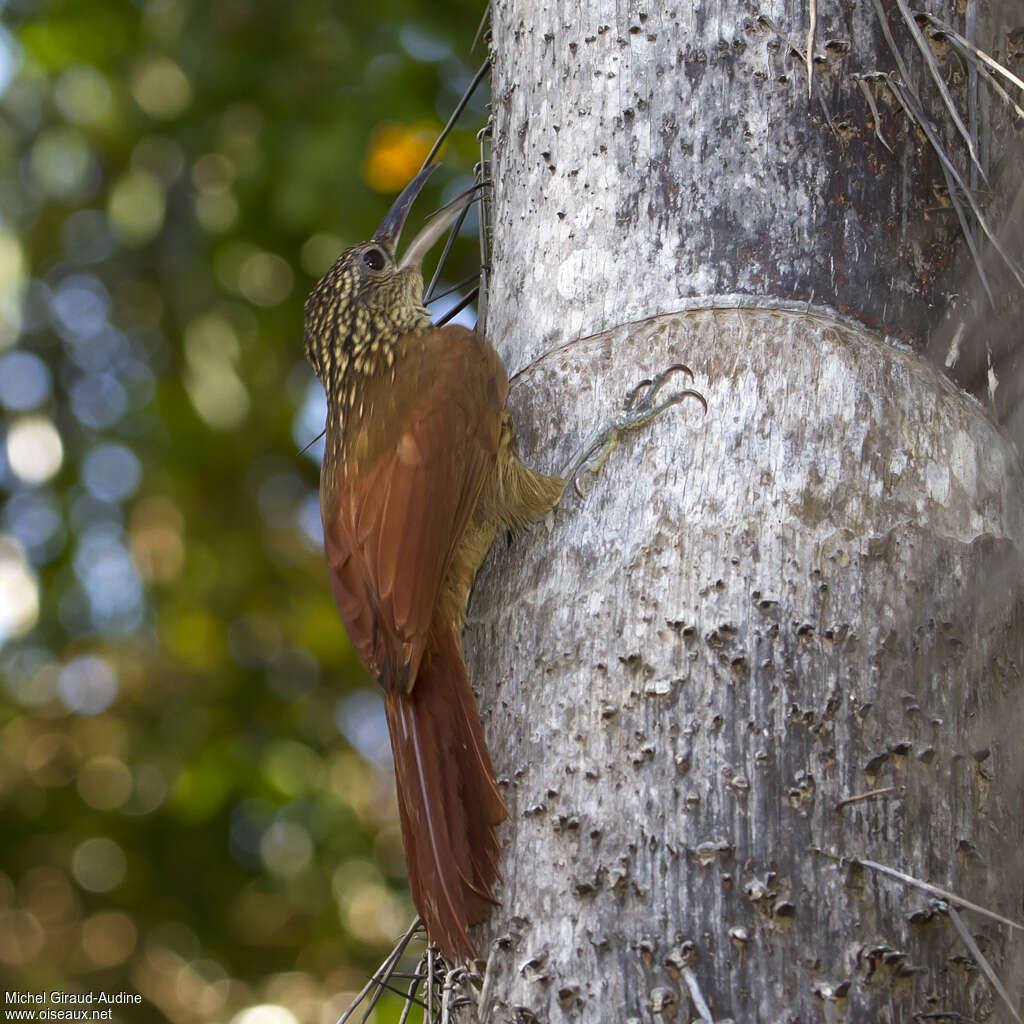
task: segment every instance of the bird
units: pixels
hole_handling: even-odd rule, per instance
[[[320,491],[325,553],[333,596],[355,651],[382,688],[393,754],[403,846],[412,897],[430,939],[450,960],[473,958],[476,951],[467,931],[488,917],[499,877],[496,826],[507,817],[461,650],[461,634],[474,577],[497,535],[540,520],[563,496],[565,479],[536,472],[519,460],[507,400],[509,381],[502,359],[482,334],[457,324],[434,326],[423,299],[422,258],[476,196],[471,188],[432,216],[399,259],[396,250],[409,210],[438,163],[424,167],[403,190],[371,239],[347,248],[311,292],[305,304],[304,343],[306,356],[326,390],[328,409]]]

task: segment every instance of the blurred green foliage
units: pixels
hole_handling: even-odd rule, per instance
[[[368,236],[431,142],[484,55],[469,48],[484,6],[477,0],[343,2],[245,0],[14,0],[0,5],[0,543],[0,966],[7,989],[140,992],[145,1000],[114,1019],[288,1024],[332,1021],[410,918],[385,729],[375,688],[354,657],[331,601],[320,547],[316,449],[296,454],[323,426],[322,392],[302,358],[302,301],[345,244]],[[428,214],[472,175],[485,99],[481,94],[466,112],[418,212]],[[465,241],[445,275],[454,282],[476,269],[476,244]]]

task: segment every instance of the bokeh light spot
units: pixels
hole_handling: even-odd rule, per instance
[[[32,485],[41,484],[52,478],[59,470],[63,461],[63,445],[57,429],[47,417],[30,416],[19,419],[10,427],[6,441],[6,457],[11,470],[22,482]]]
[[[214,254],[214,273],[219,283],[228,291],[240,293],[240,272],[243,265],[251,256],[260,252],[259,248],[248,242],[236,239],[232,239],[219,246]]]
[[[34,960],[43,950],[45,943],[45,933],[36,916],[24,910],[2,910],[0,914],[0,961],[15,967],[22,966]]]
[[[0,667],[0,675],[11,695],[21,704],[27,707],[37,707],[48,703],[56,697],[59,666],[48,652],[38,647],[19,645]]]
[[[322,759],[310,748],[304,744],[291,740],[280,740],[270,746],[263,760],[263,771],[268,780],[284,795],[291,798],[296,798],[315,791],[322,785],[326,772]]]
[[[21,64],[22,57],[20,48],[12,35],[4,27],[0,25],[0,96],[4,93]]]
[[[422,28],[413,24],[404,24],[399,31],[399,39],[404,49],[414,60],[431,63],[436,63],[444,60],[452,54],[452,45],[450,39]]]
[[[136,492],[141,480],[141,465],[136,455],[126,446],[114,443],[106,443],[93,447],[82,460],[82,479],[90,493],[99,500],[109,502],[122,502]]]
[[[324,539],[321,509],[319,495],[314,493],[303,499],[297,511],[296,520],[302,536],[307,543],[311,552],[319,552],[323,549]]]
[[[98,967],[112,967],[127,961],[134,951],[137,941],[137,930],[131,918],[125,913],[118,911],[102,911],[91,916],[83,922],[81,936],[83,950],[91,962]]]
[[[432,132],[414,129],[399,124],[385,124],[377,129],[372,136],[364,169],[365,180],[374,190],[385,193],[398,191],[405,186],[418,170],[433,144],[434,136]]]
[[[197,412],[208,425],[218,430],[231,430],[240,425],[248,414],[250,403],[248,392],[234,367],[240,352],[238,337],[231,323],[224,317],[216,313],[207,313],[190,322],[185,331],[186,370],[184,383],[188,394]]]
[[[51,391],[51,377],[49,369],[39,357],[32,353],[15,350],[0,357],[0,401],[6,408],[18,411],[26,411],[37,407],[49,398]]]
[[[73,920],[76,915],[76,898],[65,872],[49,866],[40,865],[27,870],[19,881],[18,892],[22,906],[33,914],[45,927]]]
[[[66,785],[74,778],[80,758],[80,752],[71,738],[61,732],[44,732],[36,737],[31,743],[25,755],[25,766],[37,784],[46,787],[61,787]]]
[[[200,366],[210,361],[219,360],[233,361],[238,358],[240,351],[238,336],[230,320],[215,311],[199,316],[190,321],[186,328],[185,335],[186,357]]]
[[[313,852],[313,843],[307,830],[299,823],[287,821],[275,821],[262,835],[259,848],[262,861],[269,871],[275,874],[286,877],[295,875],[303,871],[311,863]]]
[[[20,283],[25,277],[24,253],[18,236],[11,231],[0,228],[0,290],[7,290]]]
[[[125,543],[125,538],[120,527],[111,522],[96,522],[81,530],[73,561],[75,573],[84,586],[88,599],[93,627],[101,630],[124,631],[137,627],[141,620],[143,596],[141,582]]]
[[[37,580],[29,565],[24,548],[16,539],[0,533],[0,647],[11,638],[23,635],[33,628],[38,618],[39,610],[39,593]]]
[[[120,808],[124,814],[142,816],[150,814],[162,804],[168,795],[168,784],[160,767],[155,764],[136,764],[134,772],[134,790],[127,803]]]
[[[238,218],[239,210],[238,202],[230,192],[202,193],[196,199],[196,216],[203,229],[211,234],[218,234],[230,230],[235,224]]]
[[[354,936],[366,942],[381,944],[391,943],[394,935],[401,933],[405,913],[404,909],[391,892],[383,885],[367,884],[354,890],[346,901],[344,917],[345,923]]]
[[[30,166],[37,185],[46,194],[56,199],[70,199],[83,197],[89,190],[92,166],[92,160],[89,147],[83,135],[75,129],[61,127],[50,129],[42,133],[33,145],[30,156]]]
[[[312,377],[307,384],[292,424],[292,438],[308,459],[319,465],[322,461],[325,449],[325,439],[317,437],[324,429],[327,412],[327,401],[324,387],[317,378]]]
[[[145,581],[152,583],[168,583],[176,579],[183,566],[185,550],[183,535],[184,519],[178,507],[169,499],[154,496],[142,500],[133,510],[130,523],[132,556],[140,574]]]
[[[236,171],[233,161],[222,153],[209,153],[200,157],[193,166],[192,173],[193,182],[200,191],[213,194],[226,192],[231,186],[236,176]]]
[[[13,494],[4,507],[2,519],[5,529],[23,545],[34,564],[45,564],[58,554],[64,545],[64,532],[60,510],[52,496],[36,491],[22,490]]]
[[[131,796],[133,788],[132,774],[127,766],[119,759],[112,756],[104,755],[89,759],[82,767],[78,775],[77,786],[79,794],[85,803],[98,810],[111,810],[122,806]]]
[[[62,701],[70,711],[85,715],[96,715],[107,709],[117,697],[119,686],[117,676],[113,668],[106,660],[94,655],[81,655],[69,661],[60,672],[58,683],[58,692]]]
[[[77,339],[93,339],[108,327],[108,316],[111,304],[109,294],[103,284],[95,276],[87,274],[77,274],[65,278],[57,288],[52,298],[52,308],[58,319],[58,326],[66,338]]]
[[[339,913],[347,929],[355,936],[365,942],[377,943],[391,943],[394,935],[401,931],[405,909],[387,888],[379,869],[368,861],[354,859],[341,864],[332,876],[332,888]]]
[[[229,840],[231,852],[238,863],[247,868],[254,869],[261,867],[261,842],[264,834],[274,819],[275,808],[269,802],[255,799],[243,800],[232,809],[230,817]]]
[[[339,700],[336,705],[335,720],[339,730],[370,763],[385,769],[391,762],[389,737],[383,701],[376,692],[368,689],[359,689]]]
[[[294,275],[288,262],[278,255],[268,252],[256,252],[247,258],[240,266],[238,280],[240,290],[244,296],[256,305],[267,308],[280,304],[290,293],[293,285]]]
[[[90,124],[100,119],[106,111],[110,101],[111,89],[106,77],[97,69],[89,65],[75,65],[64,71],[57,80],[54,91],[54,97],[59,108],[66,119],[78,124]]]
[[[235,1015],[229,1024],[298,1024],[298,1020],[292,1012],[283,1006],[272,1004],[260,1004],[248,1008]]]
[[[17,339],[23,325],[24,315],[23,293],[26,289],[25,263],[24,254],[20,240],[14,233],[0,227],[0,350],[11,346]]]
[[[165,196],[162,184],[155,176],[145,171],[133,170],[120,178],[113,186],[109,194],[107,210],[113,232],[125,245],[138,246],[151,241],[159,232],[163,224],[165,213]]]
[[[172,184],[182,175],[186,162],[185,153],[181,145],[176,139],[163,135],[149,135],[138,142],[132,151],[131,168],[151,175],[168,188]]]
[[[327,233],[317,233],[312,236],[303,244],[300,254],[300,259],[303,269],[311,276],[318,279],[324,275],[333,265],[340,255],[344,247],[344,243],[338,236]]]
[[[72,411],[82,424],[93,429],[104,429],[119,421],[124,414],[127,404],[127,395],[123,386],[116,376],[108,372],[86,374],[71,385],[70,394]]]
[[[218,1013],[226,1003],[231,988],[231,984],[223,967],[216,962],[208,959],[193,960],[182,966],[177,973],[176,986],[176,993],[182,1005],[202,1019],[209,1019]]]
[[[142,110],[151,117],[164,120],[173,119],[185,111],[191,102],[192,88],[188,78],[179,65],[168,57],[158,56],[145,61],[137,68],[131,80],[131,90],[133,98]]]
[[[123,881],[127,867],[127,859],[120,845],[106,837],[95,837],[82,842],[75,850],[72,857],[72,873],[77,883],[83,888],[91,892],[101,893],[108,892],[117,887]]]

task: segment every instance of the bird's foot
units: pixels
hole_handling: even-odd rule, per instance
[[[644,379],[628,392],[623,402],[621,412],[588,442],[562,475],[566,481],[570,482],[578,495],[584,497],[579,478],[585,470],[597,474],[624,434],[641,429],[667,409],[689,397],[696,398],[707,412],[707,403],[703,395],[690,387],[679,390],[662,399],[659,394],[669,379],[676,374],[684,374],[692,380],[694,374],[686,365],[677,362],[652,379]]]

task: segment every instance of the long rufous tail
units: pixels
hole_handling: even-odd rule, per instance
[[[476,955],[466,928],[483,920],[496,902],[490,890],[499,876],[497,864],[499,848],[493,827],[508,816],[497,788],[476,705],[453,629],[448,626],[430,636],[414,685],[408,694],[392,690],[385,699],[396,773],[399,808],[408,875],[414,901],[432,941],[453,959]]]

